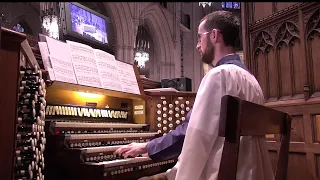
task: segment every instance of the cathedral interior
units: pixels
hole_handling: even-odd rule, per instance
[[[144,135],[137,137],[140,142],[149,141],[154,135],[146,132],[144,124],[150,126],[150,130],[164,135],[184,121],[185,114],[192,105],[202,79],[211,67],[201,62],[199,53],[196,48],[198,27],[201,19],[209,13],[220,10],[230,11],[240,19],[240,35],[236,50],[242,61],[257,79],[262,89],[266,107],[287,113],[292,117],[287,175],[287,180],[320,180],[320,52],[315,50],[320,47],[320,4],[311,2],[103,2],[78,2],[74,8],[66,2],[2,2],[0,6],[0,22],[2,29],[0,38],[1,44],[0,79],[3,83],[0,89],[0,141],[9,146],[0,151],[0,168],[0,179],[61,179],[61,173],[69,179],[82,179],[81,175],[75,175],[58,165],[58,161],[72,167],[76,164],[87,163],[86,167],[78,166],[72,170],[88,172],[87,179],[104,179],[103,176],[108,179],[126,179],[127,176],[138,177],[130,167],[122,169],[95,168],[92,162],[113,157],[110,153],[113,149],[104,150],[101,156],[90,151],[88,147],[98,147],[110,143],[107,136],[102,140],[91,141],[87,139],[80,141],[83,131],[101,132],[117,130],[128,134],[131,130]],[[34,165],[19,165],[20,169],[27,168],[30,172],[14,174],[14,167],[18,167],[14,149],[21,145],[16,141],[17,132],[26,132],[29,126],[16,128],[16,122],[8,123],[11,119],[18,119],[21,96],[17,96],[20,80],[16,72],[20,71],[17,64],[24,64],[31,59],[43,69],[45,63],[40,44],[47,36],[62,42],[75,41],[109,53],[118,61],[133,65],[137,78],[139,95],[71,84],[59,82],[52,82],[46,85],[46,89],[39,91],[39,99],[43,98],[42,104],[33,106],[45,109],[45,117],[39,126],[37,135],[20,133],[19,137],[33,138],[38,139],[37,161],[36,165],[38,170],[30,171]],[[96,125],[93,120],[87,118],[82,122],[88,122],[88,126],[80,125],[79,121],[72,121],[73,125],[62,124],[67,122],[49,120],[68,116],[67,109],[82,107],[94,108],[102,112],[110,107],[119,113],[115,118],[123,118],[141,125],[122,130],[120,125],[112,128],[108,126]],[[101,19],[105,31],[98,35],[90,32],[93,26],[88,25],[86,36],[101,38],[101,41],[107,41],[107,46],[75,35],[78,27],[71,22],[80,23],[81,18],[73,19],[73,15],[80,6],[87,13],[93,13]],[[280,154],[281,136],[276,134],[266,135],[271,164],[275,173]],[[164,162],[141,165],[146,175],[155,174],[169,168],[175,160],[169,160]],[[157,115],[167,118],[166,110],[158,110],[161,105],[165,106],[167,102],[174,106],[181,102],[179,119],[171,121],[169,118],[162,121]],[[83,92],[99,92],[105,94],[99,99],[93,96],[83,100],[75,90],[83,89]],[[111,141],[117,145],[127,144],[136,141],[133,137]],[[176,94],[167,92],[143,91],[157,88],[173,88],[177,90]],[[39,77],[45,81],[49,71],[44,71]],[[4,76],[11,76],[15,83],[9,83]],[[94,32],[99,32],[101,28],[97,22]],[[11,58],[20,60],[10,66]],[[27,46],[19,49],[21,42],[25,42]],[[54,166],[58,173],[54,176],[52,170]],[[30,158],[26,153],[21,160]],[[42,113],[35,112],[41,120]],[[17,91],[9,92],[10,87]],[[71,150],[62,150],[62,146]],[[48,161],[44,167],[44,158]],[[14,138],[6,139],[7,135]],[[23,144],[33,143],[28,141]],[[12,95],[11,100],[8,94]]]

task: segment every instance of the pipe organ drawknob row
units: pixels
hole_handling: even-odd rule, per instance
[[[185,100],[184,97],[179,97],[171,102],[169,101],[164,97],[162,97],[162,103],[160,100],[160,102],[156,104],[156,126],[158,133],[165,133],[169,132],[182,123],[186,118],[187,112],[190,111],[191,106],[192,106],[189,100]]]
[[[20,80],[18,108],[18,116],[16,122],[17,126],[16,131],[17,132],[16,137],[15,164],[14,179],[36,179],[43,180],[44,178],[43,171],[45,166],[43,153],[45,148],[46,140],[44,129],[44,125],[45,113],[44,113],[46,102],[45,103],[46,89],[45,84],[42,78],[42,74],[38,67],[32,68],[27,68],[21,67],[20,76]]]

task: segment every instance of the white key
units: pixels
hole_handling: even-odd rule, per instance
[[[83,140],[97,139],[120,138],[138,137],[152,137],[156,135],[158,133],[154,133],[150,132],[152,133],[128,133],[110,134],[77,134],[65,135],[65,139],[70,140],[74,140],[85,139]]]
[[[55,127],[62,127],[79,128],[115,128],[141,128],[147,125],[148,124],[139,124],[121,123],[87,123],[69,122],[53,122],[49,125]]]
[[[122,147],[121,145],[119,146],[108,146],[96,147],[82,148],[81,150],[87,151],[86,152],[86,153],[90,153],[105,152],[110,152],[110,151],[112,152],[116,150],[121,147]]]
[[[108,167],[120,166],[128,164],[132,164],[140,162],[150,161],[152,160],[148,157],[135,157],[137,158],[122,159],[110,161],[106,161],[97,163],[88,162],[85,164],[90,165],[104,165],[105,168]]]

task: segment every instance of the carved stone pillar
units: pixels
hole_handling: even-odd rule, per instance
[[[122,46],[118,45],[115,45],[115,58],[120,61],[124,61],[123,56],[123,51]]]
[[[181,9],[182,2],[174,2],[174,6],[173,21],[173,33],[174,31],[173,40],[174,47],[173,56],[174,65],[171,69],[172,73],[172,77],[181,77],[181,50],[180,27]]]
[[[134,49],[133,46],[121,46],[117,45],[116,47],[115,45],[115,49],[116,59],[120,61],[128,63],[133,64],[134,61],[133,50]]]
[[[123,55],[123,61],[128,63],[133,64],[134,59],[133,58],[133,46],[124,46],[122,47]]]

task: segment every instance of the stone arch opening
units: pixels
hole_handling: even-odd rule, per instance
[[[155,3],[143,9],[143,13],[145,18],[145,23],[149,30],[150,30],[150,34],[154,44],[153,74],[152,77],[157,80],[165,78],[169,78],[173,77],[175,73],[174,70],[174,47],[175,49],[173,42],[170,27],[164,13],[161,9],[158,4]]]
[[[144,3],[145,7],[141,7],[141,11],[138,16],[139,18],[142,13],[145,19],[145,24],[150,33],[154,46],[154,65],[153,74],[155,74],[150,76],[155,80],[159,80],[163,78],[169,78],[174,76],[174,46],[172,38],[171,30],[167,19],[164,13],[161,9],[158,4],[154,3]],[[127,62],[133,64],[134,60],[133,46],[136,38],[134,33],[134,29],[136,25],[133,18],[133,12],[132,8],[135,4],[123,3],[104,3],[106,9],[113,25],[114,34],[115,38],[115,46],[116,58],[121,61]]]

